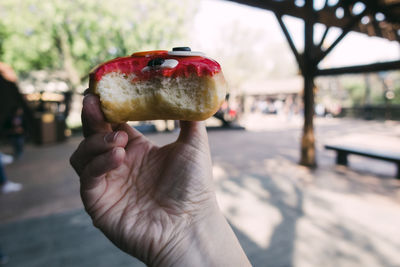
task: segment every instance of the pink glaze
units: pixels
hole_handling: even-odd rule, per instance
[[[212,76],[221,71],[220,65],[214,60],[199,56],[174,56],[168,55],[168,51],[164,50],[157,50],[155,51],[139,52],[127,57],[116,58],[100,65],[90,75],[98,82],[102,77],[102,76],[111,72],[118,72],[126,74],[126,75],[135,74],[136,76],[135,80],[147,80],[155,76],[161,75],[165,77],[187,77],[193,74],[201,77],[207,75]],[[149,61],[156,58],[175,59],[180,63],[174,68],[152,68],[147,71],[142,71],[147,65]]]

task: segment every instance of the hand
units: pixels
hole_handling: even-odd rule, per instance
[[[81,196],[86,210],[92,218],[93,222],[112,242],[123,250],[150,265],[168,265],[185,264],[196,258],[204,263],[203,257],[216,253],[209,250],[220,246],[218,242],[225,242],[233,233],[217,207],[213,186],[211,161],[206,131],[203,122],[181,122],[181,132],[176,142],[162,147],[153,144],[138,132],[126,124],[114,125],[105,122],[96,96],[87,95],[84,100],[82,114],[83,129],[85,138],[71,157],[70,162],[80,177],[81,187]],[[209,234],[216,236],[225,235],[213,243]],[[238,245],[235,236],[232,244]]]

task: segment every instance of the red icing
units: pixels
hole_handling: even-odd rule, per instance
[[[200,56],[174,56],[168,55],[168,51],[162,50],[155,50],[157,51],[137,52],[128,57],[122,57],[111,60],[100,65],[90,75],[94,75],[95,81],[99,81],[102,77],[104,75],[111,72],[120,72],[128,75],[134,73],[138,80],[146,80],[158,75],[161,75],[165,77],[187,77],[194,73],[200,77],[208,75],[211,76],[221,71],[221,67],[216,61]],[[180,63],[174,68],[152,68],[148,71],[142,71],[142,69],[146,67],[149,61],[156,58],[175,59]]]

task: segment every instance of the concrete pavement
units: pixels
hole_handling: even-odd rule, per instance
[[[400,181],[395,179],[395,166],[389,163],[350,155],[350,168],[334,166],[334,152],[323,150],[322,145],[328,142],[352,142],[400,152],[400,123],[350,120],[322,119],[316,121],[316,132],[318,155],[318,169],[310,170],[298,165],[301,123],[299,119],[288,120],[274,116],[254,115],[246,120],[247,131],[209,131],[209,137],[213,160],[213,169],[218,201],[254,266],[400,266],[400,228]],[[24,158],[6,168],[11,179],[24,185],[23,191],[14,194],[0,195],[0,246],[11,257],[8,266],[143,266],[117,249],[92,226],[81,205],[77,177],[69,166],[68,158],[81,139],[76,137],[63,144],[41,147],[28,146]],[[161,146],[176,139],[176,133],[148,135],[150,139]]]

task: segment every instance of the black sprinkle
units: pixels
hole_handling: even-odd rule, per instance
[[[147,66],[152,67],[159,66],[163,64],[165,60],[166,59],[160,58],[157,58],[150,60],[147,65]]]

